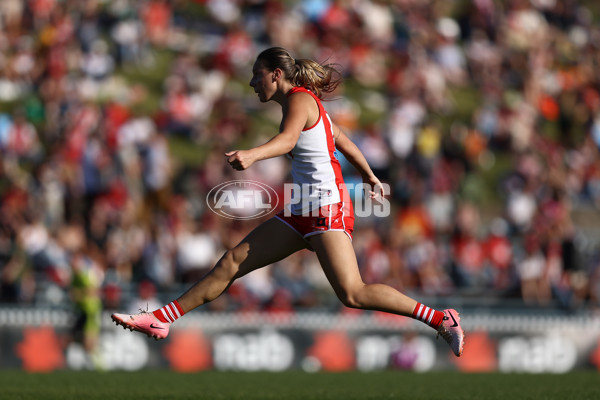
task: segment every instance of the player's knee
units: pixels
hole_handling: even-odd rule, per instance
[[[353,308],[362,309],[364,306],[363,302],[361,299],[361,292],[360,288],[354,288],[352,289],[344,289],[340,290],[337,294],[340,300],[346,307]]]

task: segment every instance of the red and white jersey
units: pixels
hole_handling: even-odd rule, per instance
[[[303,130],[295,146],[288,155],[292,161],[292,175],[295,186],[292,193],[293,199],[290,204],[292,214],[298,215],[305,214],[322,206],[338,203],[349,202],[349,197],[344,183],[340,164],[335,154],[336,149],[334,140],[333,125],[319,98],[312,92],[302,87],[294,87],[287,96],[300,92],[308,93],[314,98],[319,108],[319,117],[316,123],[312,126]]]

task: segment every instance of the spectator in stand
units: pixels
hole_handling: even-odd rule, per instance
[[[0,247],[7,257],[0,257],[2,298],[32,302],[38,277],[27,268],[35,257],[26,238],[36,215],[57,255],[66,252],[53,231],[83,220],[87,243],[104,274],[106,286],[135,287],[140,279],[151,278],[162,291],[184,278],[177,265],[176,237],[185,218],[209,220],[201,199],[214,185],[232,178],[221,166],[222,153],[243,141],[255,143],[264,131],[255,128],[279,118],[268,113],[264,119],[256,118],[252,92],[241,88],[256,49],[280,44],[303,56],[348,66],[343,73],[348,82],[342,99],[324,103],[334,122],[347,129],[379,174],[393,184],[391,225],[368,219],[359,222],[376,229],[378,241],[365,232],[364,243],[377,243],[377,251],[363,255],[373,274],[416,290],[434,293],[465,289],[479,291],[489,287],[539,303],[553,299],[574,307],[593,297],[597,278],[592,261],[599,251],[594,241],[600,204],[600,78],[594,73],[600,52],[600,32],[593,22],[598,17],[586,2],[508,1],[477,0],[437,7],[432,0],[387,2],[377,0],[288,2],[127,0],[111,1],[1,0],[0,11]],[[311,275],[311,254],[300,254],[289,277],[291,287],[319,293],[321,283]],[[180,169],[167,143],[178,133],[201,148],[197,162]],[[224,247],[252,225],[216,222],[210,249]],[[276,160],[252,171],[251,178],[279,188],[287,173]],[[426,267],[447,262],[456,265],[453,289],[443,269]],[[247,288],[239,287],[239,299],[251,301],[250,310],[261,305]],[[481,231],[464,222],[478,213]],[[464,203],[482,201],[477,210],[465,211]],[[541,256],[546,264],[541,275],[533,269]],[[131,240],[133,252],[126,254],[121,240]],[[506,220],[509,230],[497,229],[498,217]],[[214,305],[215,309],[235,309],[239,304]],[[518,294],[511,288],[522,282],[526,289]],[[591,226],[582,236],[579,221]],[[497,177],[499,193],[489,191]],[[177,209],[183,204],[191,209],[189,214]],[[292,290],[292,304],[300,301]],[[444,255],[450,247],[456,257]]]
[[[7,139],[6,137],[5,153],[8,157],[12,156],[23,161],[35,161],[41,157],[41,146],[38,138],[38,134],[34,125],[27,121],[23,110],[17,110],[13,116],[13,121],[6,133]]]
[[[129,301],[128,311],[134,313],[140,310],[145,310],[154,309],[161,306],[161,301],[157,297],[157,288],[152,282],[147,280],[144,280],[139,283],[137,290],[136,296]]]
[[[550,300],[550,288],[548,282],[543,278],[546,271],[547,261],[539,240],[534,233],[528,233],[524,238],[523,249],[523,253],[518,256],[516,265],[520,280],[521,294],[524,301],[529,304],[544,304]]]
[[[457,287],[464,288],[476,292],[483,293],[486,289],[490,287],[490,278],[485,262],[486,258],[485,249],[480,237],[480,228],[481,224],[479,210],[472,204],[466,203],[459,206],[456,216],[456,225],[451,244],[453,265],[452,263],[452,277]]]
[[[509,227],[507,222],[503,218],[497,217],[491,222],[489,233],[485,243],[486,258],[491,272],[492,288],[502,293],[507,294],[516,286],[514,270],[514,259],[513,248],[508,236],[509,232]]]
[[[213,234],[206,227],[202,226],[199,221],[189,220],[180,225],[175,237],[176,243],[176,256],[178,272],[182,282],[187,283],[194,282],[204,276],[208,270],[214,264],[218,249]]]

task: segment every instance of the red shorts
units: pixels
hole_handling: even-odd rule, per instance
[[[301,235],[305,239],[313,235],[323,233],[329,231],[344,231],[352,240],[352,235],[354,224],[354,215],[351,201],[324,206],[319,209],[311,212],[307,215],[296,215],[283,211],[279,212],[276,216],[277,217]]]

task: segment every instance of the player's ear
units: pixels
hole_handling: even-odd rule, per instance
[[[273,72],[273,82],[277,81],[279,79],[283,76],[283,71],[279,68],[275,68],[275,70]]]

